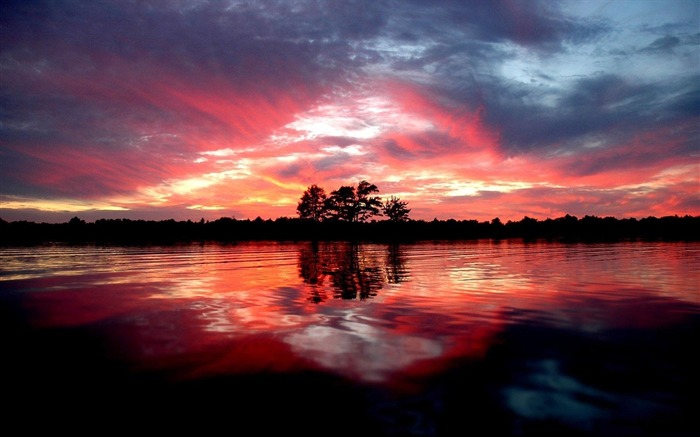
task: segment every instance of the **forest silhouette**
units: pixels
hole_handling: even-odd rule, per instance
[[[66,223],[39,223],[28,221],[6,221],[0,218],[0,244],[30,244],[54,242],[142,244],[156,244],[205,241],[231,242],[268,240],[275,241],[353,241],[376,242],[412,242],[430,240],[506,239],[515,238],[530,240],[583,241],[654,240],[700,241],[700,216],[674,216],[620,219],[612,217],[585,216],[581,218],[567,215],[556,219],[539,220],[525,216],[522,220],[502,222],[498,217],[490,221],[464,220],[408,220],[396,222],[389,220],[362,222],[340,221],[317,221],[310,219],[284,217],[265,220],[259,217],[253,220],[224,217],[211,221],[199,221],[108,219],[100,219],[90,223],[75,216]]]
[[[635,218],[600,217],[587,215],[580,219],[569,214],[555,219],[539,220],[526,216],[519,221],[508,221],[504,223],[497,217],[489,221],[447,219],[427,221],[410,219],[408,203],[395,196],[383,201],[378,195],[379,187],[362,179],[357,185],[344,185],[326,195],[326,189],[315,184],[310,185],[300,197],[296,210],[298,217],[281,217],[274,220],[260,218],[239,220],[233,217],[224,217],[211,221],[199,221],[108,219],[101,219],[89,223],[76,216],[65,223],[38,223],[27,221],[8,222],[0,218],[0,244],[24,244],[54,242],[78,242],[140,244],[209,241],[230,242],[263,240],[282,241],[414,242],[418,241],[522,238],[528,240],[544,239],[566,241],[607,241],[636,239],[655,240],[700,240],[700,216],[674,216]]]

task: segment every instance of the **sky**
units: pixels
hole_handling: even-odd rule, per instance
[[[209,1],[187,0],[139,1],[20,1],[0,4],[0,218],[9,221],[64,222],[75,216],[90,221],[105,218],[200,220],[295,217],[299,197],[313,183],[329,191],[366,180],[377,185],[381,198],[397,197],[407,202],[413,219],[508,220],[557,218],[565,215],[628,218],[674,215],[700,215],[700,3],[695,0],[544,1],[526,0],[365,0]]]

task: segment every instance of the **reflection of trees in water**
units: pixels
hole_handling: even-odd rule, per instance
[[[380,261],[370,252],[362,250],[355,244],[351,244],[344,250],[333,252],[330,274],[334,288],[334,297],[345,299],[364,299],[375,296],[384,283]]]
[[[391,284],[396,284],[408,280],[408,270],[406,266],[404,248],[398,244],[392,244],[388,246],[387,255],[387,261],[385,266],[387,278],[387,282]]]
[[[399,245],[392,245],[387,247],[386,251],[376,250],[383,246],[374,246],[370,247],[349,243],[345,244],[333,243],[321,244],[314,242],[299,250],[299,274],[304,282],[313,286],[309,300],[316,303],[326,300],[329,285],[334,298],[347,299],[366,299],[376,296],[378,291],[387,283],[398,283],[404,281],[408,278],[408,271],[402,249]]]
[[[300,248],[299,253],[298,266],[299,274],[305,283],[313,285],[312,294],[308,299],[316,304],[327,299],[325,291],[323,287],[326,277],[324,273],[326,270],[325,261],[319,250],[319,244],[313,241],[308,247]]]

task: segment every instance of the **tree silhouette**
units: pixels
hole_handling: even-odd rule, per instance
[[[376,185],[363,180],[358,184],[357,189],[353,186],[341,186],[338,190],[332,191],[326,202],[326,208],[328,215],[331,219],[353,222],[362,222],[373,216],[381,214],[380,208],[382,207],[381,199],[377,196],[371,196],[379,191]]]
[[[372,194],[380,192],[377,186],[364,180],[358,184],[356,192],[356,200],[357,206],[356,221],[363,221],[376,215],[381,215],[382,202],[379,196],[372,196]]]
[[[357,206],[355,198],[355,188],[352,186],[342,186],[336,190],[332,191],[325,204],[328,216],[330,219],[346,221],[356,221],[357,213]]]
[[[310,219],[316,221],[320,221],[324,216],[326,212],[326,205],[327,197],[323,188],[313,184],[304,192],[297,206],[297,212],[300,218],[305,219]]]
[[[401,200],[395,196],[391,196],[391,198],[384,203],[382,207],[384,214],[388,217],[390,221],[395,222],[407,221],[409,219],[408,215],[411,210],[407,208],[407,202]]]

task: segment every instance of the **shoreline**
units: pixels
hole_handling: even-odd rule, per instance
[[[151,244],[197,242],[292,241],[336,241],[406,243],[426,241],[449,241],[487,239],[497,240],[518,239],[570,242],[658,241],[700,241],[700,216],[684,216],[650,217],[642,219],[620,219],[605,217],[586,216],[580,219],[568,215],[557,219],[538,220],[526,217],[519,221],[503,223],[497,219],[486,221],[449,219],[428,221],[412,220],[399,222],[383,221],[361,222],[328,221],[320,222],[295,218],[241,220],[222,218],[212,221],[182,221],[168,220],[156,221],[121,219],[101,219],[94,222],[86,222],[76,217],[65,223],[39,223],[23,221],[8,222],[0,219],[0,245],[55,243],[102,243]]]

